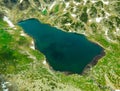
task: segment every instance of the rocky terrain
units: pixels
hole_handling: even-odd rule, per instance
[[[120,89],[120,55],[119,57],[120,51],[120,0],[0,0],[0,42],[1,40],[0,47],[0,80],[1,84],[0,89],[2,91],[4,89],[9,89],[9,91],[67,91],[105,91],[112,91]],[[81,75],[75,74],[66,76],[66,75],[59,72],[55,72],[51,71],[45,61],[45,57],[41,53],[36,50],[32,49],[34,44],[32,43],[32,39],[24,33],[22,29],[17,25],[17,22],[29,18],[36,18],[43,22],[51,25],[61,29],[64,31],[81,33],[87,36],[90,40],[95,42],[101,45],[105,49],[106,55],[104,58],[100,59],[98,63],[95,67],[91,67],[90,71],[86,71],[86,75]]]

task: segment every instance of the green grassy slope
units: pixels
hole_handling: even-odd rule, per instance
[[[48,23],[59,28],[62,28],[64,31],[81,33],[85,34],[88,38],[90,40],[96,42],[102,46],[104,47],[106,54],[102,59],[100,59],[96,66],[93,67],[83,75],[76,74],[68,75],[59,72],[55,72],[49,69],[49,65],[48,64],[44,65],[43,62],[45,59],[44,55],[37,51],[30,48],[31,43],[32,39],[28,36],[20,36],[22,29],[16,25],[15,24],[16,29],[10,28],[9,27],[5,22],[0,19],[0,75],[0,82],[7,81],[9,81],[12,85],[7,84],[9,89],[13,89],[10,91],[16,91],[17,88],[20,91],[111,91],[116,89],[120,89],[120,12],[119,1],[115,1],[109,0],[109,5],[104,4],[101,0],[95,3],[91,3],[90,0],[85,4],[87,5],[83,5],[83,0],[80,0],[82,4],[78,5],[75,4],[71,1],[69,1],[69,8],[66,8],[66,12],[64,9],[66,7],[65,3],[61,2],[57,3],[52,9],[48,8],[43,12],[37,9],[39,8],[34,5],[34,2],[30,1],[32,2],[32,8],[30,7],[25,11],[18,11],[18,9],[8,10],[8,17],[15,22],[22,19],[23,18],[27,18],[34,17],[46,23]],[[96,16],[97,18],[101,17],[105,17],[99,22],[96,22]],[[72,13],[76,15],[76,17],[73,17]],[[105,13],[107,12],[110,14],[109,16]],[[0,86],[0,91],[2,88],[2,86]],[[43,3],[41,3],[45,5],[47,4]],[[13,14],[14,11],[15,16]],[[48,6],[46,7],[49,7],[49,3]],[[34,15],[32,14],[35,13]],[[3,79],[2,77],[3,74]]]

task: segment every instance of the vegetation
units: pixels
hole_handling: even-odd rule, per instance
[[[30,47],[32,39],[28,35],[22,36],[21,33],[22,29],[15,24],[16,29],[9,27],[7,23],[0,19],[0,84],[4,81],[9,81],[12,85],[6,86],[13,91],[19,90],[20,91],[76,91],[113,91],[120,88],[120,55],[119,57],[120,51],[120,25],[119,0],[109,0],[109,5],[104,3],[100,0],[98,2],[92,3],[91,0],[87,0],[86,4],[83,7],[84,0],[75,0],[75,3],[69,0],[69,5],[68,8],[64,8],[67,6],[65,2],[58,1],[54,7],[50,10],[51,3],[49,3],[45,0],[45,2],[41,2],[37,1],[42,5],[37,5],[32,0],[29,5],[25,2],[19,5],[24,4],[27,8],[20,6],[16,5],[14,9],[8,10],[8,6],[6,9],[6,4],[1,4],[0,8],[7,10],[7,12],[3,12],[15,23],[20,20],[29,18],[34,17],[44,22],[63,29],[63,31],[70,31],[85,34],[89,40],[93,41],[101,45],[105,49],[106,55],[100,59],[96,66],[90,68],[90,71],[87,71],[84,75],[76,74],[67,75],[60,72],[56,72],[51,69],[48,64],[43,64],[45,58],[43,54],[36,50],[31,49]],[[99,22],[95,18],[102,18]],[[22,11],[18,11],[20,7],[22,7]],[[80,2],[81,4],[75,4]],[[46,8],[44,12],[43,8]],[[3,88],[0,86],[0,90]],[[64,1],[68,2],[68,0]],[[10,5],[9,3],[9,7],[11,7]],[[2,77],[3,74],[3,79]]]

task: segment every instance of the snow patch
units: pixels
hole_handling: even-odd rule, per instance
[[[20,34],[22,36],[26,36],[26,35],[22,30]]]
[[[111,15],[107,12],[105,12],[106,14],[106,16],[110,16]]]
[[[76,18],[76,14],[71,14],[72,17]]]
[[[46,59],[45,61],[44,59],[43,64],[46,65],[47,61],[46,63]]]
[[[120,31],[119,30],[119,28],[116,28],[116,32]]]
[[[109,1],[106,1],[102,0],[103,3],[107,5],[109,4]]]
[[[20,0],[20,3],[24,2],[22,1],[24,0]]]
[[[10,21],[8,17],[5,16],[4,15],[3,20],[7,22],[10,27],[13,28],[14,26],[14,24]]]
[[[26,36],[27,35],[23,33],[19,34],[22,36]]]
[[[10,87],[11,84],[8,82],[5,82],[1,83],[1,84],[3,91],[9,91],[9,89],[7,87],[8,83]]]
[[[3,89],[3,91],[9,91],[8,87],[7,89]]]
[[[66,8],[68,8],[70,3],[68,2],[64,3],[66,4]]]
[[[107,37],[108,30],[107,31],[106,29],[105,34]]]
[[[108,29],[106,29],[105,34],[106,38],[108,41],[112,41],[108,36]]]
[[[84,31],[82,34],[86,35],[86,33]]]
[[[104,18],[100,17],[98,18],[96,18],[96,22],[98,22],[98,23]]]
[[[91,22],[94,20],[90,19],[87,21]]]
[[[80,5],[80,3],[78,2],[73,1],[74,4],[76,5]]]
[[[66,12],[68,10],[65,9],[62,11]]]
[[[32,40],[30,48],[34,50],[35,50],[34,40],[33,42]]]
[[[93,1],[95,0],[91,1],[91,3],[96,3],[98,1]]]
[[[83,6],[84,5],[85,5],[87,1],[88,0],[84,0]]]
[[[64,24],[67,26],[68,26],[72,25],[69,23]]]
[[[116,91],[120,91],[119,89],[114,90]]]
[[[34,46],[30,46],[31,49],[35,50],[35,47]]]
[[[56,2],[57,1],[53,2],[54,3],[50,5],[49,9],[50,11],[53,7],[54,5],[55,7]]]
[[[87,9],[86,13],[87,11],[87,14],[90,10],[91,9]]]
[[[69,32],[72,32],[72,30],[69,30]]]

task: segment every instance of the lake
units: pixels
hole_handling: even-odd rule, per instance
[[[82,73],[84,69],[88,64],[93,63],[91,64],[96,64],[98,60],[99,59],[103,56],[104,52],[104,49],[100,46],[99,45],[88,40],[85,36],[81,34],[65,32],[55,27],[53,27],[47,24],[45,24],[36,19],[32,18],[30,19],[29,19],[18,22],[18,25],[22,27],[26,33],[34,39],[35,44],[35,48],[41,52],[46,56],[47,61],[50,66],[51,67],[56,71],[66,72],[75,73]]]

